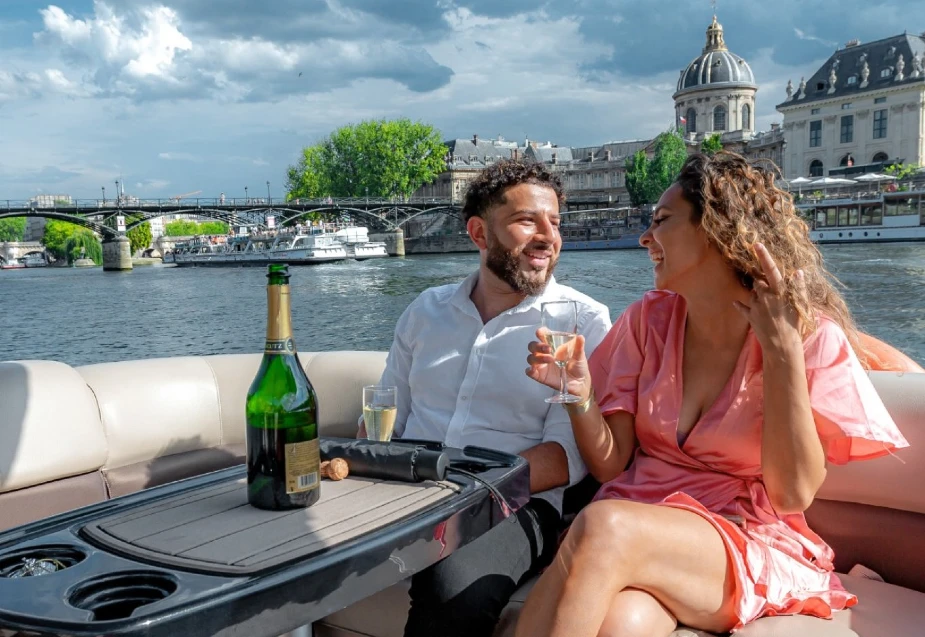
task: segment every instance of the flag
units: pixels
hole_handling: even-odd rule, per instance
[[[684,117],[682,116],[678,119],[680,119],[680,123],[685,124],[687,123],[687,119]]]

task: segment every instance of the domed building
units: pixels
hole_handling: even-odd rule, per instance
[[[715,16],[706,32],[706,44],[700,56],[696,58],[681,72],[676,91],[673,96],[679,128],[685,131],[690,141],[697,141],[713,133],[723,134],[724,142],[751,136],[732,133],[752,133],[754,129],[755,97],[758,87],[751,69],[744,59],[728,50],[724,38],[723,28]]]

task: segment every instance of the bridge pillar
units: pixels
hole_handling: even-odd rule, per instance
[[[405,249],[403,232],[401,228],[397,228],[393,230],[383,234],[383,240],[386,245],[388,254],[391,256],[405,256]]]
[[[133,269],[129,239],[126,236],[122,235],[117,237],[104,238],[102,245],[103,261],[103,271],[127,271]]]

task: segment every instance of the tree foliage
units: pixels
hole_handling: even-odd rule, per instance
[[[130,249],[132,254],[147,248],[151,245],[153,238],[149,221],[141,224],[127,231],[126,235],[130,242]],[[126,220],[128,226],[141,218],[139,215],[129,215]]]
[[[653,155],[650,160],[644,151],[640,150],[626,161],[626,185],[632,204],[637,206],[656,202],[664,191],[674,182],[688,156],[686,144],[678,132],[674,130],[668,130],[657,136],[653,143]]]
[[[25,217],[10,218],[0,219],[0,242],[18,242],[23,241],[25,235],[26,219]]]
[[[326,197],[384,197],[409,196],[422,185],[432,182],[445,168],[445,155],[447,151],[439,132],[431,125],[402,118],[397,120],[372,120],[341,127],[317,144],[304,148],[299,163],[288,168],[287,185],[287,199]]]
[[[706,137],[705,137],[701,143],[700,150],[704,153],[711,156],[723,149],[720,133],[715,133]]]
[[[67,222],[49,219],[46,223],[43,237],[41,242],[54,257],[59,260],[65,260],[70,264],[83,255],[91,259],[98,265],[102,264],[102,247],[98,238],[93,232],[86,228]]]
[[[216,221],[198,222],[187,220],[178,220],[165,224],[165,235],[170,237],[185,236],[212,235],[222,235],[228,233],[228,224],[221,221]]]
[[[884,168],[884,173],[897,178],[897,180],[902,180],[910,177],[919,170],[919,166],[916,164],[894,164]]]

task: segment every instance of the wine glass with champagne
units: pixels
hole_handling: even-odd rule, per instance
[[[541,309],[542,328],[545,328],[545,343],[550,347],[560,374],[560,388],[558,394],[544,399],[548,403],[572,403],[579,402],[582,398],[566,393],[566,365],[572,357],[575,340],[577,336],[578,310],[577,302],[572,300],[563,300],[541,303]]]
[[[391,439],[397,415],[397,386],[370,385],[363,388],[363,416],[368,440],[374,441],[387,442]]]

